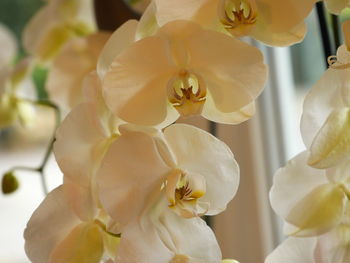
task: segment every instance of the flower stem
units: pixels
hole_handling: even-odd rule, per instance
[[[328,62],[327,61],[329,56],[333,55],[332,45],[331,41],[328,27],[325,14],[323,2],[317,2],[316,4],[316,8],[317,12],[319,25],[320,29],[324,54],[324,56],[325,60],[324,60],[326,67],[328,66]]]
[[[333,15],[332,13],[331,17],[332,21],[332,28],[334,40],[335,47],[336,51],[341,44],[340,34],[340,30],[339,19],[337,15]]]
[[[55,141],[55,134],[61,120],[61,116],[60,111],[58,106],[51,102],[46,100],[39,100],[37,101],[25,100],[35,105],[39,106],[48,107],[54,110],[55,116],[55,125],[51,139],[49,144],[46,149],[44,157],[40,165],[36,168],[33,167],[19,166],[12,167],[8,172],[12,172],[16,170],[28,171],[32,172],[39,173],[44,194],[47,195],[48,193],[48,188],[46,180],[44,171],[49,159],[51,153],[53,149],[53,145]]]

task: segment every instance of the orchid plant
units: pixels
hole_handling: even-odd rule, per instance
[[[239,186],[240,170],[234,155],[226,144],[207,132],[193,126],[175,123],[178,118],[199,115],[213,122],[227,124],[240,124],[255,114],[255,101],[262,91],[267,79],[267,66],[259,49],[243,41],[242,37],[248,36],[267,45],[288,46],[302,41],[307,31],[305,20],[318,0],[176,0],[130,1],[130,5],[144,12],[139,20],[128,20],[113,32],[101,30],[94,19],[93,0],[49,0],[28,23],[23,35],[23,44],[28,54],[27,58],[16,64],[11,63],[16,51],[14,40],[10,33],[0,27],[0,40],[8,46],[9,52],[0,53],[0,128],[14,124],[18,120],[24,125],[34,117],[33,109],[39,105],[53,108],[57,113],[57,129],[40,168],[15,167],[3,176],[3,192],[10,193],[16,190],[15,171],[20,168],[36,171],[44,178],[43,171],[51,149],[64,176],[62,184],[50,192],[32,215],[24,232],[26,254],[33,263],[99,263],[236,263],[234,259],[223,259],[213,231],[201,217],[220,214],[234,197]],[[266,258],[266,263],[345,263],[350,261],[349,215],[350,181],[349,177],[350,127],[349,91],[350,45],[350,23],[344,22],[345,43],[329,61],[330,67],[306,98],[301,126],[303,137],[307,150],[295,157],[276,173],[270,194],[271,204],[276,213],[285,220],[285,231],[290,237]],[[50,100],[37,100],[20,95],[21,84],[38,66],[46,68],[48,72],[46,87]],[[335,15],[350,4],[348,0],[325,0],[325,6]],[[59,111],[65,116],[60,122]]]

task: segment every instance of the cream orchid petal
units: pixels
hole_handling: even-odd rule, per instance
[[[32,262],[37,263],[45,263],[49,262],[49,259],[52,252],[67,235],[81,222],[77,216],[72,212],[63,192],[62,185],[51,192],[35,211],[30,219],[24,232],[25,248],[26,253]]]
[[[157,23],[156,16],[156,6],[154,1],[152,1],[146,9],[141,18],[140,19],[136,32],[136,39],[139,40],[145,37],[151,36],[155,34],[159,28],[158,21]]]
[[[301,238],[289,237],[270,254],[268,256],[265,261],[265,263],[297,263],[295,262],[302,263],[322,263],[320,262],[316,262],[314,257],[314,253],[316,248],[317,242],[317,238]]]
[[[169,81],[176,68],[170,58],[171,54],[168,46],[166,40],[159,37],[148,37],[135,43],[121,53],[114,61],[105,76],[103,84],[105,100],[111,111],[125,121],[141,125],[154,125],[163,122],[167,116],[167,107],[170,108],[170,103],[167,101],[166,88]]]
[[[332,112],[319,132],[316,136],[311,146],[310,151],[311,153],[308,162],[308,164],[314,167],[322,169],[332,167],[349,158],[350,148],[350,108],[339,108]]]
[[[303,21],[311,12],[313,7],[317,0],[293,0],[289,1],[269,0],[257,0],[256,2],[258,11],[257,24],[262,23],[269,28],[270,32],[279,33],[287,32],[296,26],[303,22]]]
[[[22,37],[23,39],[23,43],[24,47],[29,53],[34,54],[36,53],[44,36],[56,25],[57,21],[56,17],[52,14],[52,8],[48,5],[39,10],[31,19],[24,29]]]
[[[96,70],[86,76],[83,82],[83,102],[93,103],[91,105],[92,116],[95,116],[97,114],[100,120],[98,126],[102,126],[104,133],[111,137],[115,136],[117,132],[118,127],[124,123],[123,121],[112,114],[109,110],[102,95],[102,86],[101,81],[98,76]]]
[[[325,0],[325,3],[327,8],[331,13],[336,14],[340,14],[342,10],[349,6],[349,0]]]
[[[15,37],[11,31],[6,27],[2,24],[0,24],[0,40],[2,48],[1,47],[0,54],[0,68],[3,72],[5,65],[6,67],[11,64],[11,60],[14,59],[15,56],[17,52],[17,43]]]
[[[204,195],[197,200],[205,203],[209,203],[209,211],[205,214],[212,215],[217,214],[225,209],[227,204],[235,195],[239,184],[239,168],[230,149],[222,142],[210,134],[199,129],[185,124],[175,124],[165,129],[164,134],[166,140],[177,159],[177,167],[190,174],[193,173],[203,176],[206,182],[206,190]]]
[[[345,223],[341,223],[337,228],[330,232],[326,234],[319,237],[318,244],[316,251],[316,257],[318,261],[329,263],[327,262],[335,262],[344,263],[349,262],[350,258],[350,250],[349,252],[350,245],[350,241],[349,237],[350,233],[350,229],[349,224]]]
[[[323,234],[331,230],[340,223],[344,213],[346,196],[342,188],[337,185],[329,184],[324,184],[316,188],[310,193],[302,199],[294,206],[286,217],[286,221],[298,228],[294,233],[290,233],[290,235],[299,236],[314,236]]]
[[[218,110],[212,98],[213,97],[209,95],[206,100],[206,102],[203,108],[202,116],[209,120],[220,123],[229,124],[238,124],[243,122],[251,118],[255,113],[255,103],[253,102],[235,112],[229,113],[224,113]]]
[[[83,81],[86,75],[92,71],[95,70],[98,57],[105,43],[110,36],[110,33],[101,32],[82,38],[75,38],[68,42],[55,58],[49,73],[46,87],[50,98],[63,109],[70,109],[77,105],[82,101],[82,91]]]
[[[138,24],[138,20],[128,20],[113,33],[103,48],[97,62],[97,72],[102,81],[114,60],[123,50],[134,42],[135,42],[135,37],[136,31]]]
[[[195,218],[189,219],[184,220],[180,217],[168,210],[160,216],[159,223],[165,227],[169,233],[173,241],[176,248],[176,254],[185,255],[187,256],[196,262],[195,260],[200,260],[204,263],[215,263],[221,261],[221,252],[214,234],[210,228],[206,225],[205,221],[199,218]]]
[[[103,255],[104,250],[103,243],[102,234],[100,230],[99,226],[91,223],[81,223],[73,229],[65,239],[56,247],[52,253],[48,262],[51,263],[82,263],[80,262],[89,263],[99,263]]]
[[[77,106],[64,120],[56,133],[56,141],[54,145],[54,151],[56,159],[63,173],[69,176],[74,176],[74,173],[80,171],[79,174],[84,177],[91,173],[95,169],[96,159],[94,159],[100,155],[100,152],[95,152],[97,146],[110,136],[104,129],[96,112],[94,112],[94,103],[85,102]]]
[[[301,42],[304,38],[307,32],[307,27],[304,21],[287,31],[276,33],[271,31],[262,23],[257,23],[250,34],[253,38],[262,42],[267,45],[283,47],[284,46],[289,46],[293,44]]]
[[[187,41],[188,52],[191,56],[190,67],[194,69],[203,78],[212,97],[217,109],[225,113],[236,112],[256,99],[264,87],[267,75],[267,69],[263,61],[262,53],[257,49],[243,42],[217,32],[205,30],[200,30]],[[215,50],[215,52],[208,52],[208,50]]]
[[[71,179],[69,176],[64,176],[63,186],[62,187],[71,208],[78,217],[83,221],[87,221],[91,220],[95,218],[98,212],[98,206],[97,201],[93,193],[95,189],[96,190],[94,185],[92,185],[91,179],[87,176],[81,176],[80,181],[77,181],[76,178]],[[79,175],[79,170],[73,175],[75,176]]]
[[[85,35],[93,32],[94,23],[92,17],[92,1],[67,0],[65,1],[52,1],[48,3],[35,14],[31,19],[24,30],[23,37],[24,46],[27,51],[37,57],[43,62],[45,62],[53,58],[61,49],[68,40],[75,36]]]
[[[311,192],[319,186],[329,183],[327,179],[325,172],[311,167],[307,165],[308,152],[303,152],[295,157],[290,161],[289,161],[285,167],[279,169],[274,176],[273,185],[270,192],[270,200],[273,210],[280,216],[285,219],[296,204]]]
[[[157,11],[156,16],[158,24],[162,26],[171,21],[178,20],[190,20],[199,24],[205,27],[211,27],[213,23],[217,20],[217,12],[218,0],[169,0],[165,1],[159,0],[154,1]]]
[[[303,113],[301,123],[301,133],[305,144],[308,149],[311,145],[313,140],[318,132],[325,122],[331,112],[336,108],[345,106],[343,99],[341,87],[343,86],[343,74],[340,75],[340,70],[329,68],[322,77],[311,90],[307,96],[304,102],[303,109]],[[344,73],[348,72],[348,70],[344,70]]]
[[[112,218],[124,226],[134,218],[140,214],[144,208],[151,204],[154,197],[153,195],[157,195],[160,191],[164,176],[171,170],[163,161],[157,149],[155,142],[150,136],[140,132],[128,132],[123,134],[114,142],[111,145],[103,160],[97,176],[98,180],[100,199],[106,210]]]
[[[155,263],[172,262],[170,263],[185,262],[218,263],[221,259],[221,253],[215,237],[211,229],[205,223],[202,219],[196,218],[184,220],[169,210],[161,210],[160,215],[148,214],[139,221],[132,223],[124,230],[119,250],[119,256],[115,262],[135,263],[137,262],[144,263],[150,262]],[[148,253],[153,250],[156,253]]]

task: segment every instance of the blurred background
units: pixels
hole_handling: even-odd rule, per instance
[[[303,144],[300,136],[299,127],[303,99],[308,90],[314,85],[325,69],[318,24],[315,11],[307,20],[309,30],[306,38],[302,44],[298,44],[290,48],[272,48],[263,46],[251,40],[246,41],[261,48],[270,67],[269,82],[263,95],[259,98],[256,117],[240,126],[214,125],[200,118],[181,120],[195,125],[212,132],[231,147],[241,167],[241,184],[238,194],[224,213],[209,220],[215,231],[223,251],[224,257],[237,259],[242,263],[261,263],[265,257],[283,238],[278,220],[269,206],[268,193],[274,172],[288,160],[303,149]],[[16,173],[20,186],[16,192],[8,195],[0,194],[0,263],[28,263],[24,251],[24,241],[22,236],[26,223],[34,210],[44,197],[39,176],[35,173],[20,172]],[[36,111],[39,118],[27,128],[22,128],[18,125],[0,131],[0,175],[12,167],[18,165],[36,166],[41,162],[50,139],[54,126],[53,112],[49,109],[43,108]],[[45,2],[39,0],[0,0],[0,23],[6,25],[17,38],[20,56],[24,54],[21,44],[21,32],[30,18]],[[62,176],[52,155],[45,173],[50,190],[62,182]],[[33,85],[34,93],[45,99],[44,85],[45,72],[39,72],[28,85]],[[129,12],[123,19],[127,19]]]

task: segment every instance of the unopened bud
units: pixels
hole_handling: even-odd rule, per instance
[[[2,192],[5,194],[10,194],[14,192],[18,189],[19,185],[19,183],[17,179],[14,174],[14,172],[8,172],[6,173],[5,173],[2,179]]]

